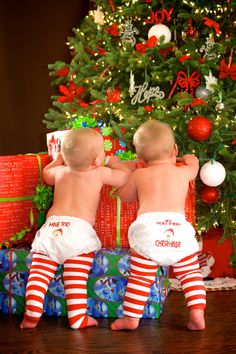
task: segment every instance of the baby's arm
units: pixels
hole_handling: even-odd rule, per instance
[[[55,183],[55,168],[59,166],[62,166],[64,163],[61,153],[59,153],[56,158],[55,160],[54,160],[50,163],[44,167],[43,172],[43,178],[45,182],[49,185],[54,185]]]
[[[105,166],[110,167],[112,169],[116,169],[121,170],[125,172],[130,173],[133,169],[133,165],[132,167],[128,164],[124,162],[122,162],[120,158],[118,156],[112,155],[114,156],[109,156],[105,158]]]
[[[129,177],[127,182],[123,187],[118,190],[118,193],[122,201],[127,202],[132,202],[136,200],[138,200],[138,195],[136,187],[135,178],[135,172],[133,172]]]
[[[197,157],[195,155],[191,154],[187,154],[177,160],[184,163],[184,165],[180,167],[184,169],[188,175],[190,180],[195,179],[198,173],[199,167],[199,161]]]

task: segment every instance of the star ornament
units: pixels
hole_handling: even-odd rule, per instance
[[[103,25],[104,23],[104,13],[101,11],[99,6],[98,5],[97,10],[91,11],[90,10],[90,14],[94,17],[94,22],[100,25]]]

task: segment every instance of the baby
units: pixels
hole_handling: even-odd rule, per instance
[[[127,182],[128,173],[123,164],[116,161],[115,167],[110,168],[103,166],[105,156],[103,137],[96,131],[90,128],[82,128],[69,131],[63,138],[61,152],[56,159],[44,168],[43,177],[46,183],[54,186],[54,197],[53,204],[48,212],[46,222],[36,234],[31,251],[33,255],[26,291],[26,303],[24,319],[19,327],[23,328],[35,328],[43,312],[44,299],[50,282],[54,277],[59,264],[64,264],[63,278],[70,328],[77,329],[89,326],[98,326],[97,320],[86,315],[87,297],[87,281],[94,257],[94,252],[101,248],[101,244],[93,227],[99,200],[101,188],[105,184],[120,188]]]
[[[182,287],[190,314],[189,321],[187,325],[190,330],[201,330],[205,329],[204,312],[206,304],[206,296],[205,287],[199,267],[197,252],[199,248],[195,235],[195,231],[191,224],[185,220],[185,201],[190,181],[196,178],[199,168],[198,159],[193,155],[186,155],[179,159],[183,164],[176,166],[176,158],[178,154],[178,150],[172,130],[169,125],[156,120],[149,120],[140,126],[134,135],[133,141],[138,158],[142,160],[146,167],[135,170],[129,177],[127,184],[119,190],[119,195],[124,202],[139,201],[139,207],[137,219],[129,228],[128,237],[131,250],[130,267],[130,274],[124,299],[124,317],[118,319],[111,324],[111,330],[132,329],[137,328],[150,292],[150,288],[154,280],[158,265],[165,266],[173,265],[173,270]]]

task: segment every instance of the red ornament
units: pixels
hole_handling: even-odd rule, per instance
[[[187,34],[185,35],[192,39],[196,39],[198,36],[198,31],[193,27],[188,27],[185,33]]]
[[[208,139],[211,133],[212,129],[212,122],[207,118],[203,116],[195,116],[189,121],[187,127],[187,131],[190,137],[194,140],[199,141],[203,141]]]
[[[208,204],[212,204],[216,202],[219,198],[219,192],[217,188],[216,187],[212,187],[204,185],[201,189],[200,192],[200,196],[203,202],[207,203]]]

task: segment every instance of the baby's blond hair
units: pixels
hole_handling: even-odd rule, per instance
[[[135,147],[137,155],[146,162],[155,160],[159,160],[166,157],[167,158],[171,157],[172,155],[175,142],[173,131],[169,125],[163,122],[154,119],[150,119],[144,123],[139,127],[134,135],[133,139],[133,143]]]
[[[103,138],[98,132],[93,129],[85,127],[87,128],[83,128],[73,129],[66,133],[62,140],[61,152],[66,165],[70,166],[75,169],[82,169],[90,167],[92,164],[94,159],[96,158],[103,147]]]

